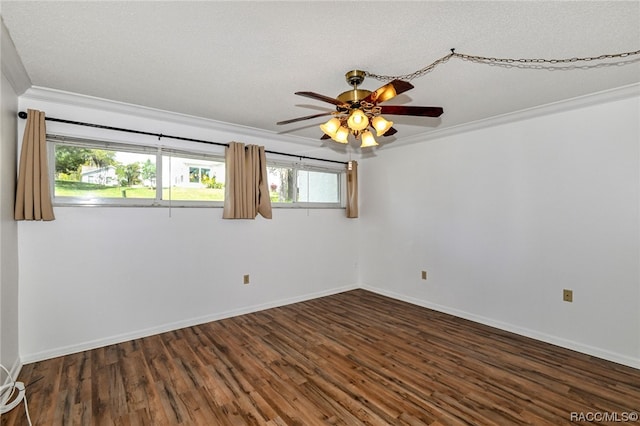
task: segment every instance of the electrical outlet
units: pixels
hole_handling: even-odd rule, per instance
[[[250,282],[250,278],[249,274],[245,274],[247,275],[244,275],[243,279],[243,283],[245,284],[249,284]]]
[[[568,289],[564,289],[563,292],[563,301],[568,302],[572,302],[573,300],[573,294],[572,290]]]
[[[421,276],[422,280],[427,280],[427,271],[423,270],[422,272],[421,270]]]

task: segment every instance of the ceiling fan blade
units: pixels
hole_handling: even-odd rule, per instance
[[[386,106],[381,106],[381,114],[390,115],[405,115],[414,116],[435,117],[439,117],[443,113],[443,109],[440,107],[432,107],[410,106],[388,105]]]
[[[334,113],[333,111],[329,111],[327,112],[321,113],[307,116],[301,117],[296,118],[278,122],[275,124],[279,125],[282,125],[300,121],[302,121],[318,117],[330,115]]]
[[[403,93],[415,87],[410,83],[406,81],[396,79],[385,85],[379,88],[366,97],[363,101],[371,103],[381,103],[391,99],[399,94]]]
[[[393,127],[391,127],[381,136],[385,137],[394,135],[398,131]]]
[[[295,92],[296,95],[298,95],[326,102],[339,106],[345,105],[345,103],[337,99],[333,98],[323,95],[312,92],[308,92],[304,91],[305,92]]]

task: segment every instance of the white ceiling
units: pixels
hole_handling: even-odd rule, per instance
[[[406,75],[426,66],[455,48],[458,53],[517,58],[565,58],[590,56],[640,50],[640,1],[516,1],[498,2],[468,1],[365,1],[231,2],[151,1],[131,2],[1,1],[1,14],[33,85],[67,91],[309,138],[301,143],[321,145],[318,125],[327,120],[322,118],[277,127],[275,122],[333,109],[332,105],[294,95],[295,91],[311,91],[333,97],[350,88],[343,77],[346,72],[355,68],[382,75]],[[640,82],[640,55],[614,61],[567,64],[559,69],[492,66],[454,58],[411,82],[416,87],[387,103],[445,108],[441,119],[392,116],[398,134],[380,141],[401,144],[403,138],[600,91]],[[361,87],[373,90],[385,83],[368,77]]]

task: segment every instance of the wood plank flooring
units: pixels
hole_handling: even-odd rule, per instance
[[[594,425],[606,415],[621,417],[640,410],[640,371],[364,291],[357,290],[170,332],[24,366],[19,379],[27,383],[28,402],[34,425],[449,425],[564,424],[590,416]],[[2,417],[2,426],[27,424],[22,405]]]

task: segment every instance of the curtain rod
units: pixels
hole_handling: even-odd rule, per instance
[[[182,137],[162,134],[130,129],[122,128],[90,123],[55,118],[45,116],[45,121],[50,121],[82,126],[132,133],[158,137],[158,139],[162,138],[166,138],[185,141],[201,143],[220,146],[228,147],[229,143],[216,142]],[[265,150],[266,153],[291,157],[302,159],[306,159],[334,163],[347,165],[347,162],[293,154],[274,151],[269,150]],[[20,111],[18,114],[19,118],[26,119],[28,115],[25,111]]]

